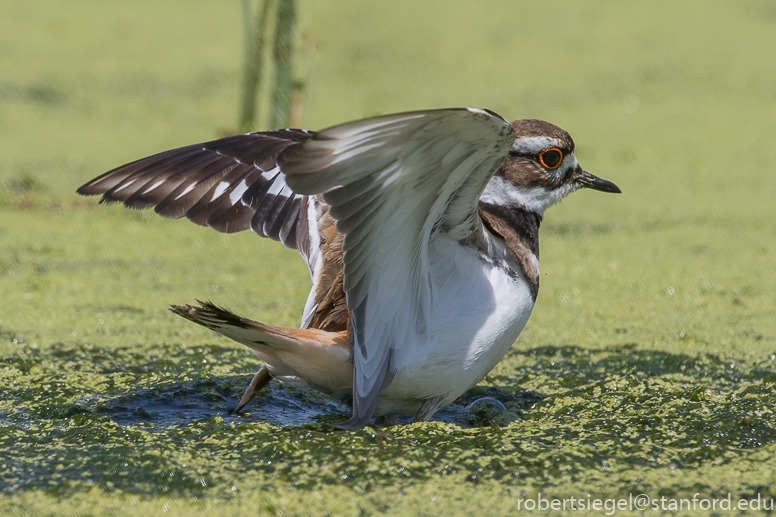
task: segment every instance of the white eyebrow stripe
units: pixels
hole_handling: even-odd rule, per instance
[[[561,148],[563,145],[561,141],[555,138],[543,136],[536,136],[532,137],[518,137],[512,146],[511,150],[518,153],[528,154],[537,153],[543,150],[551,148]]]

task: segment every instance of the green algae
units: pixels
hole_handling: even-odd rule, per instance
[[[542,228],[542,286],[533,318],[509,354],[481,384],[431,422],[342,432],[332,427],[347,411],[319,394],[274,383],[239,418],[229,414],[259,363],[249,350],[169,314],[165,306],[206,298],[266,323],[295,326],[306,296],[309,274],[294,252],[247,234],[229,235],[75,197],[74,188],[112,166],[171,147],[212,138],[233,122],[239,74],[238,8],[136,2],[130,9],[77,0],[35,12],[30,3],[10,1],[0,5],[0,64],[10,74],[0,79],[0,441],[0,510],[5,514],[146,515],[150,512],[236,515],[512,514],[520,497],[625,496],[775,496],[776,257],[776,175],[772,144],[776,70],[757,56],[774,45],[774,12],[767,2],[714,3],[666,2],[643,7],[569,2],[462,4],[418,3],[302,2],[299,9],[311,66],[304,118],[310,128],[377,113],[436,106],[475,105],[494,109],[509,118],[534,116],[558,122],[575,136],[582,165],[624,188],[621,197],[582,191],[548,213]],[[466,407],[481,396],[499,399],[507,411],[492,413]],[[549,39],[543,22],[548,8],[562,29]],[[471,66],[465,78],[459,73],[463,55]]]
[[[225,398],[235,403],[248,376],[237,373],[214,375],[201,366],[186,369],[184,360],[209,356],[229,360],[238,372],[248,361],[223,347],[211,346],[191,354],[185,349],[99,351],[53,346],[46,352],[28,350],[3,359],[3,384],[11,387],[0,406],[0,450],[14,451],[4,458],[1,488],[9,495],[39,491],[52,500],[69,500],[97,488],[104,494],[120,494],[124,501],[175,500],[235,502],[236,493],[260,491],[265,502],[292,491],[304,500],[330,491],[363,499],[362,508],[400,510],[405,503],[383,497],[414,488],[463,502],[462,491],[497,493],[504,499],[502,510],[510,510],[509,495],[541,493],[559,497],[591,492],[601,496],[634,493],[677,496],[700,490],[707,496],[723,497],[732,490],[741,496],[774,495],[769,480],[774,467],[767,460],[776,447],[776,430],[773,426],[776,391],[771,358],[730,368],[730,361],[711,355],[694,358],[684,354],[638,352],[631,346],[590,350],[577,347],[536,349],[519,353],[519,373],[544,386],[544,397],[535,397],[529,406],[506,402],[520,417],[502,426],[485,423],[469,428],[439,421],[341,432],[322,422],[281,427],[254,419],[229,416],[224,407]],[[158,428],[142,403],[172,395],[199,405],[186,421]],[[490,391],[473,393],[503,398],[525,392],[523,379],[489,378]],[[132,397],[141,401],[131,423],[116,416]],[[289,393],[304,407],[322,407],[316,397]],[[277,385],[257,403],[293,390]],[[204,409],[212,402],[222,415],[208,415]],[[574,371],[572,378],[551,379],[564,371]]]

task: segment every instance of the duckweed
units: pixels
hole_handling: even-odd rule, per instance
[[[0,513],[22,515],[233,515],[514,514],[526,497],[625,497],[641,493],[654,497],[776,497],[776,275],[776,217],[773,137],[775,69],[759,56],[775,45],[774,10],[768,2],[654,4],[469,2],[299,2],[301,53],[307,61],[303,125],[313,129],[364,116],[417,108],[468,105],[491,108],[509,118],[534,117],[554,121],[574,134],[581,165],[624,189],[620,197],[581,191],[547,213],[541,229],[541,289],[533,317],[512,350],[484,381],[429,422],[339,431],[331,425],[347,417],[347,410],[320,394],[272,382],[239,417],[229,414],[260,362],[249,350],[172,315],[165,307],[206,298],[261,322],[296,326],[309,286],[309,273],[293,251],[249,234],[222,235],[207,229],[74,196],[76,186],[117,165],[164,149],[214,138],[233,125],[240,65],[239,7],[171,2],[98,3],[74,0],[40,9],[32,2],[6,1],[0,8],[0,325]]]

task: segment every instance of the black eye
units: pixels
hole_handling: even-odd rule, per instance
[[[545,168],[550,169],[556,169],[560,164],[563,158],[563,153],[558,149],[555,148],[546,150],[539,154],[539,161]]]

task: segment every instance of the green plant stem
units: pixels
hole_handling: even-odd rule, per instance
[[[269,15],[276,0],[261,0],[253,28],[248,20],[250,19],[250,0],[243,0],[243,11],[246,22],[246,43],[243,88],[239,116],[238,127],[241,132],[246,132],[252,130],[258,115],[257,102],[258,92],[260,87],[267,26]]]
[[[272,97],[272,114],[270,127],[275,128],[283,128],[289,126],[293,88],[293,58],[294,48],[293,41],[296,16],[295,0],[282,0],[278,9],[274,49],[275,71],[275,82]]]

